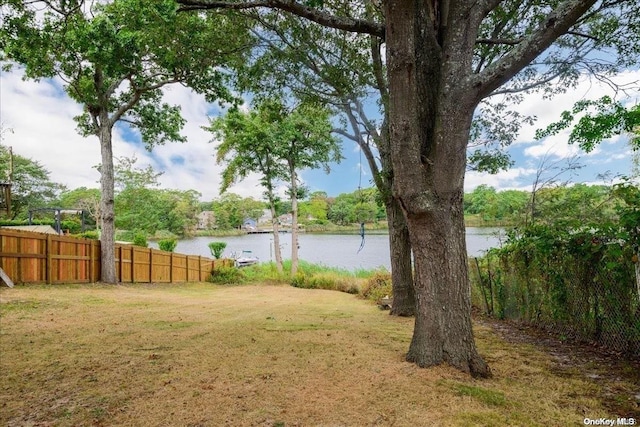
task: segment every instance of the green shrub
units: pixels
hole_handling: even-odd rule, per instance
[[[392,289],[391,274],[388,272],[377,271],[373,276],[366,280],[361,293],[364,298],[377,302],[386,296],[392,296]]]
[[[131,242],[133,241],[135,234],[133,231],[125,230],[117,230],[115,234],[115,241]]]
[[[148,244],[146,236],[143,232],[139,231],[134,234],[133,239],[133,245],[143,247],[148,247]]]
[[[212,242],[208,244],[211,253],[216,259],[220,259],[225,248],[226,248],[227,244],[226,242]]]
[[[169,238],[167,239],[159,240],[158,245],[160,249],[161,250],[169,252],[173,252],[175,249],[177,245],[177,240],[174,238]]]
[[[212,270],[208,279],[209,282],[217,284],[236,284],[243,283],[246,279],[244,272],[240,269],[236,267],[228,267],[220,267]]]
[[[96,230],[90,230],[86,231],[77,235],[78,237],[95,240],[99,240],[100,236],[99,237],[99,232]]]

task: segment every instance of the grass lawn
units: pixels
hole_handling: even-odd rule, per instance
[[[287,286],[221,286],[201,283],[182,285],[146,285],[110,286],[98,285],[22,286],[0,289],[0,426],[77,426],[81,425],[172,426],[475,426],[583,425],[583,418],[619,417],[604,405],[601,384],[580,372],[558,372],[553,358],[531,344],[509,344],[487,326],[474,325],[479,349],[492,367],[494,379],[477,381],[447,366],[423,370],[403,360],[412,334],[413,319],[393,318],[370,303],[352,295],[331,291],[298,289]],[[631,387],[623,378],[620,383],[625,390]]]

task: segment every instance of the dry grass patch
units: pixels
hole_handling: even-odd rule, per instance
[[[344,293],[277,286],[221,287],[203,283],[186,285],[74,286],[26,286],[0,290],[0,424],[10,426],[40,425],[233,426],[363,426],[550,425],[581,424],[584,417],[611,417],[600,401],[598,384],[586,378],[553,374],[551,358],[532,346],[508,344],[486,326],[476,326],[479,348],[494,370],[494,380],[474,380],[448,367],[421,369],[404,361],[414,321],[394,318],[367,302]]]

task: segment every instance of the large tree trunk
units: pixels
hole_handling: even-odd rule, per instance
[[[390,202],[386,204],[387,222],[388,222],[390,251],[392,290],[393,301],[390,314],[398,316],[413,316],[415,312],[414,282],[411,255],[411,245],[408,231],[405,219],[400,205],[397,200],[392,198]]]
[[[430,12],[431,2],[398,1],[386,2],[387,65],[389,81],[389,123],[394,181],[394,193],[401,205],[406,219],[414,257],[416,310],[414,334],[406,359],[423,367],[446,363],[475,376],[491,376],[490,369],[477,352],[472,331],[470,294],[463,214],[463,187],[466,164],[466,149],[475,101],[462,93],[463,87],[460,77],[466,76],[471,65],[471,56],[463,53],[472,51],[473,35],[464,35],[465,25],[444,17],[439,22]],[[433,31],[428,25],[438,26],[443,22],[461,30],[458,34],[450,34],[443,28]]]
[[[101,149],[101,164],[100,168],[101,176],[101,210],[102,228],[100,237],[101,245],[101,280],[105,283],[115,284],[117,280],[115,264],[115,233],[114,192],[114,175],[112,141],[112,129],[106,125],[109,121],[108,118],[102,118],[104,123],[99,130],[99,137]]]

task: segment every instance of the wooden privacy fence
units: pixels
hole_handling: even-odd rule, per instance
[[[100,280],[100,242],[95,240],[11,230],[0,228],[0,268],[16,283],[92,283]],[[198,256],[178,254],[130,245],[116,244],[115,261],[118,282],[165,283],[173,283],[206,280],[212,270],[224,266],[233,266],[233,260],[216,260]]]

